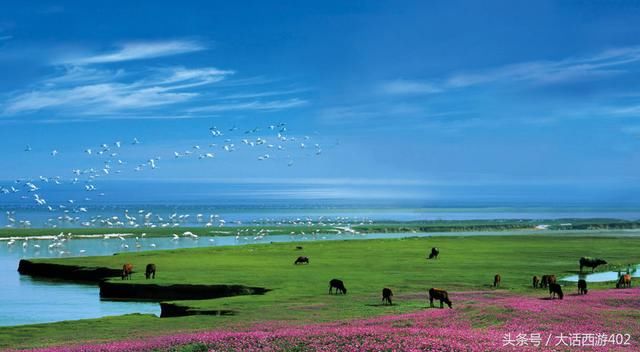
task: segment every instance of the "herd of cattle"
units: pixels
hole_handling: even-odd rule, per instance
[[[558,283],[555,275],[542,275],[541,277],[533,276],[532,281],[533,288],[548,288],[550,299],[556,298],[563,299],[564,295],[562,290],[562,286]],[[437,288],[430,288],[428,292],[429,296],[430,306],[433,307],[434,300],[438,300],[442,309],[446,303],[452,309],[452,304],[447,291]],[[597,266],[608,264],[604,259],[583,257],[579,261],[581,274],[584,267],[592,268],[592,273]],[[332,279],[329,283],[329,294],[332,294],[335,288],[335,294],[347,294],[347,289],[342,281],[338,279]],[[631,276],[628,271],[626,274],[620,276],[616,284],[616,288],[631,288]],[[385,286],[382,291],[382,303],[392,305],[393,291]],[[130,279],[133,271],[133,265],[129,263],[123,264],[122,275],[122,280]],[[145,271],[145,279],[155,279],[156,268],[155,264],[147,264]],[[578,294],[582,295],[588,292],[586,279],[579,279],[578,284]],[[440,252],[438,248],[433,247],[428,255],[427,259],[437,259]],[[294,261],[294,265],[310,263],[309,257],[304,256],[300,256]],[[494,289],[500,287],[501,281],[501,275],[495,274],[493,284]],[[303,248],[299,246],[295,248],[300,250]]]
[[[558,283],[555,275],[542,275],[541,277],[533,276],[532,281],[533,288],[548,288],[550,300],[556,298],[561,299],[565,298],[562,290],[562,286]],[[429,291],[429,296],[430,306],[433,307],[433,300],[439,300],[441,309],[445,303],[452,309],[452,304],[449,298],[447,291],[432,287]],[[597,266],[608,264],[604,259],[583,257],[579,261],[581,273],[584,267],[592,268],[592,273]],[[344,285],[343,281],[336,279],[332,279],[329,284],[329,293],[332,294],[334,287],[336,293],[346,294],[347,290]],[[616,284],[616,288],[631,288],[631,275],[628,273],[621,276]],[[383,304],[392,304],[392,298],[393,294],[391,289],[385,287],[382,291],[382,300]],[[587,283],[585,279],[579,279],[577,284],[579,295],[588,294]],[[427,259],[437,259],[440,252],[438,248],[433,247],[428,255]],[[294,261],[294,265],[310,263],[309,258],[305,256],[300,256]],[[501,278],[500,274],[495,274],[493,284],[493,288],[499,288],[501,283]],[[296,247],[296,249],[302,249],[302,247]]]

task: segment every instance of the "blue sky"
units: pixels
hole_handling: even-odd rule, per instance
[[[638,183],[640,135],[640,5],[629,2],[538,1],[534,2],[379,1],[179,2],[111,2],[101,5],[78,1],[40,2],[36,5],[5,4],[0,15],[0,138],[4,168],[0,168],[0,179],[74,178],[72,170],[94,168],[100,179],[189,180],[259,183],[269,181],[281,184],[414,186],[422,197],[436,196],[438,187],[501,185],[531,187],[542,185],[615,188],[616,196],[624,198]],[[248,147],[240,140],[263,138],[270,144],[278,143],[279,124],[286,124],[286,144],[281,152],[270,152],[262,146]],[[121,174],[100,174],[101,168],[122,159]],[[155,158],[158,167],[152,170],[149,160]],[[234,142],[233,153],[222,149]],[[194,153],[174,158],[188,149]],[[138,165],[145,165],[141,172],[132,171]],[[218,129],[224,136],[211,135]],[[256,160],[268,153],[268,160]]]

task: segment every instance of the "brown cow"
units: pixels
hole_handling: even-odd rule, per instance
[[[588,291],[587,288],[587,284],[586,280],[582,279],[581,278],[578,282],[578,292],[580,295],[584,294],[586,295]]]
[[[156,268],[155,264],[147,264],[145,272],[145,278],[147,279],[151,279],[149,278],[155,279]]]
[[[383,305],[386,301],[387,302],[391,305],[392,305],[392,301],[391,298],[393,295],[392,290],[388,288],[383,288],[382,293],[382,297]]]
[[[621,276],[618,281],[616,285],[616,288],[630,288],[631,286],[631,276],[630,274],[626,274],[622,276]]]
[[[449,306],[450,310],[452,308],[452,304],[448,297],[448,295],[447,291],[436,288],[431,288],[430,290],[429,288],[429,293],[430,307],[434,307],[433,302],[434,298],[440,301],[440,308],[443,308],[443,303],[445,303]]]
[[[494,277],[493,287],[495,288],[499,287],[501,280],[501,276],[498,274],[497,273]]]
[[[532,281],[533,288],[538,288],[540,285],[540,280],[537,276],[533,276]]]
[[[122,280],[128,279],[129,281],[131,278],[133,269],[133,265],[129,263],[123,265],[122,276]]]
[[[554,275],[543,275],[541,280],[541,284],[540,287],[545,288],[546,288],[552,283],[556,283],[556,276]]]

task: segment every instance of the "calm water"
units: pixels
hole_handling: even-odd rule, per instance
[[[333,222],[344,221],[355,223],[369,221],[464,220],[520,219],[604,218],[631,220],[640,220],[640,208],[591,208],[507,207],[439,207],[435,208],[421,207],[385,207],[375,208],[335,206],[315,207],[302,206],[298,207],[217,206],[191,205],[170,206],[152,205],[92,205],[85,208],[77,206],[60,211],[51,212],[42,207],[7,205],[0,204],[0,213],[13,212],[11,217],[15,222],[10,222],[8,216],[0,215],[0,227],[21,227],[20,221],[28,220],[33,228],[53,227],[70,228],[86,227],[92,219],[105,219],[116,217],[125,223],[125,213],[136,218],[136,223],[142,225],[145,214],[151,213],[150,219],[158,227],[163,223],[178,223],[182,226],[202,226],[211,220],[211,216],[217,216],[212,222],[217,226],[217,219],[223,219],[228,224],[246,224],[287,222],[303,220]],[[172,213],[182,216],[180,220],[170,221]],[[103,223],[94,222],[91,227],[109,227]],[[114,227],[131,226],[127,224]]]
[[[620,274],[625,274],[626,270],[621,272],[613,271],[589,273],[582,275],[573,275],[560,279],[563,281],[576,282],[580,279],[584,279],[588,282],[596,282],[617,281]],[[632,277],[640,277],[640,265],[635,265],[637,266],[630,267],[630,273]]]

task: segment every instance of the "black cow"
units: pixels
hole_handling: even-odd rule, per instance
[[[439,249],[437,247],[433,247],[431,250],[430,255],[429,253],[428,259],[437,259],[437,258],[439,254]]]
[[[439,300],[440,302],[440,308],[443,308],[443,303],[445,303],[449,306],[450,310],[452,308],[452,304],[448,297],[448,295],[447,291],[435,288],[431,288],[430,290],[429,288],[429,293],[430,307],[434,307],[433,303],[434,299]]]
[[[147,264],[145,272],[145,278],[148,279],[150,278],[155,279],[156,268],[155,264]]]
[[[300,256],[295,260],[294,265],[301,264],[309,264],[309,258],[305,256]]]
[[[393,295],[392,290],[388,288],[383,288],[382,293],[382,299],[383,303],[387,302],[391,305],[392,305],[392,301],[391,298]]]
[[[549,283],[549,290],[550,298],[553,299],[557,295],[560,300],[564,299],[563,298],[563,294],[562,289],[560,285],[554,282],[555,283]]]
[[[498,274],[497,273],[494,277],[494,281],[493,286],[495,288],[499,287],[501,282],[501,276]]]
[[[587,287],[587,283],[586,280],[582,279],[581,278],[578,282],[578,292],[580,295],[584,294],[586,295],[588,291]]]
[[[347,294],[347,290],[344,285],[343,281],[336,279],[332,279],[329,284],[330,286],[329,292],[331,295],[333,287],[334,288],[336,288],[336,294],[337,294],[339,290],[342,294]]]
[[[582,272],[584,266],[585,267],[591,267],[593,272],[596,267],[600,265],[606,265],[607,263],[606,261],[598,258],[581,257],[579,261],[580,267],[580,272]]]

